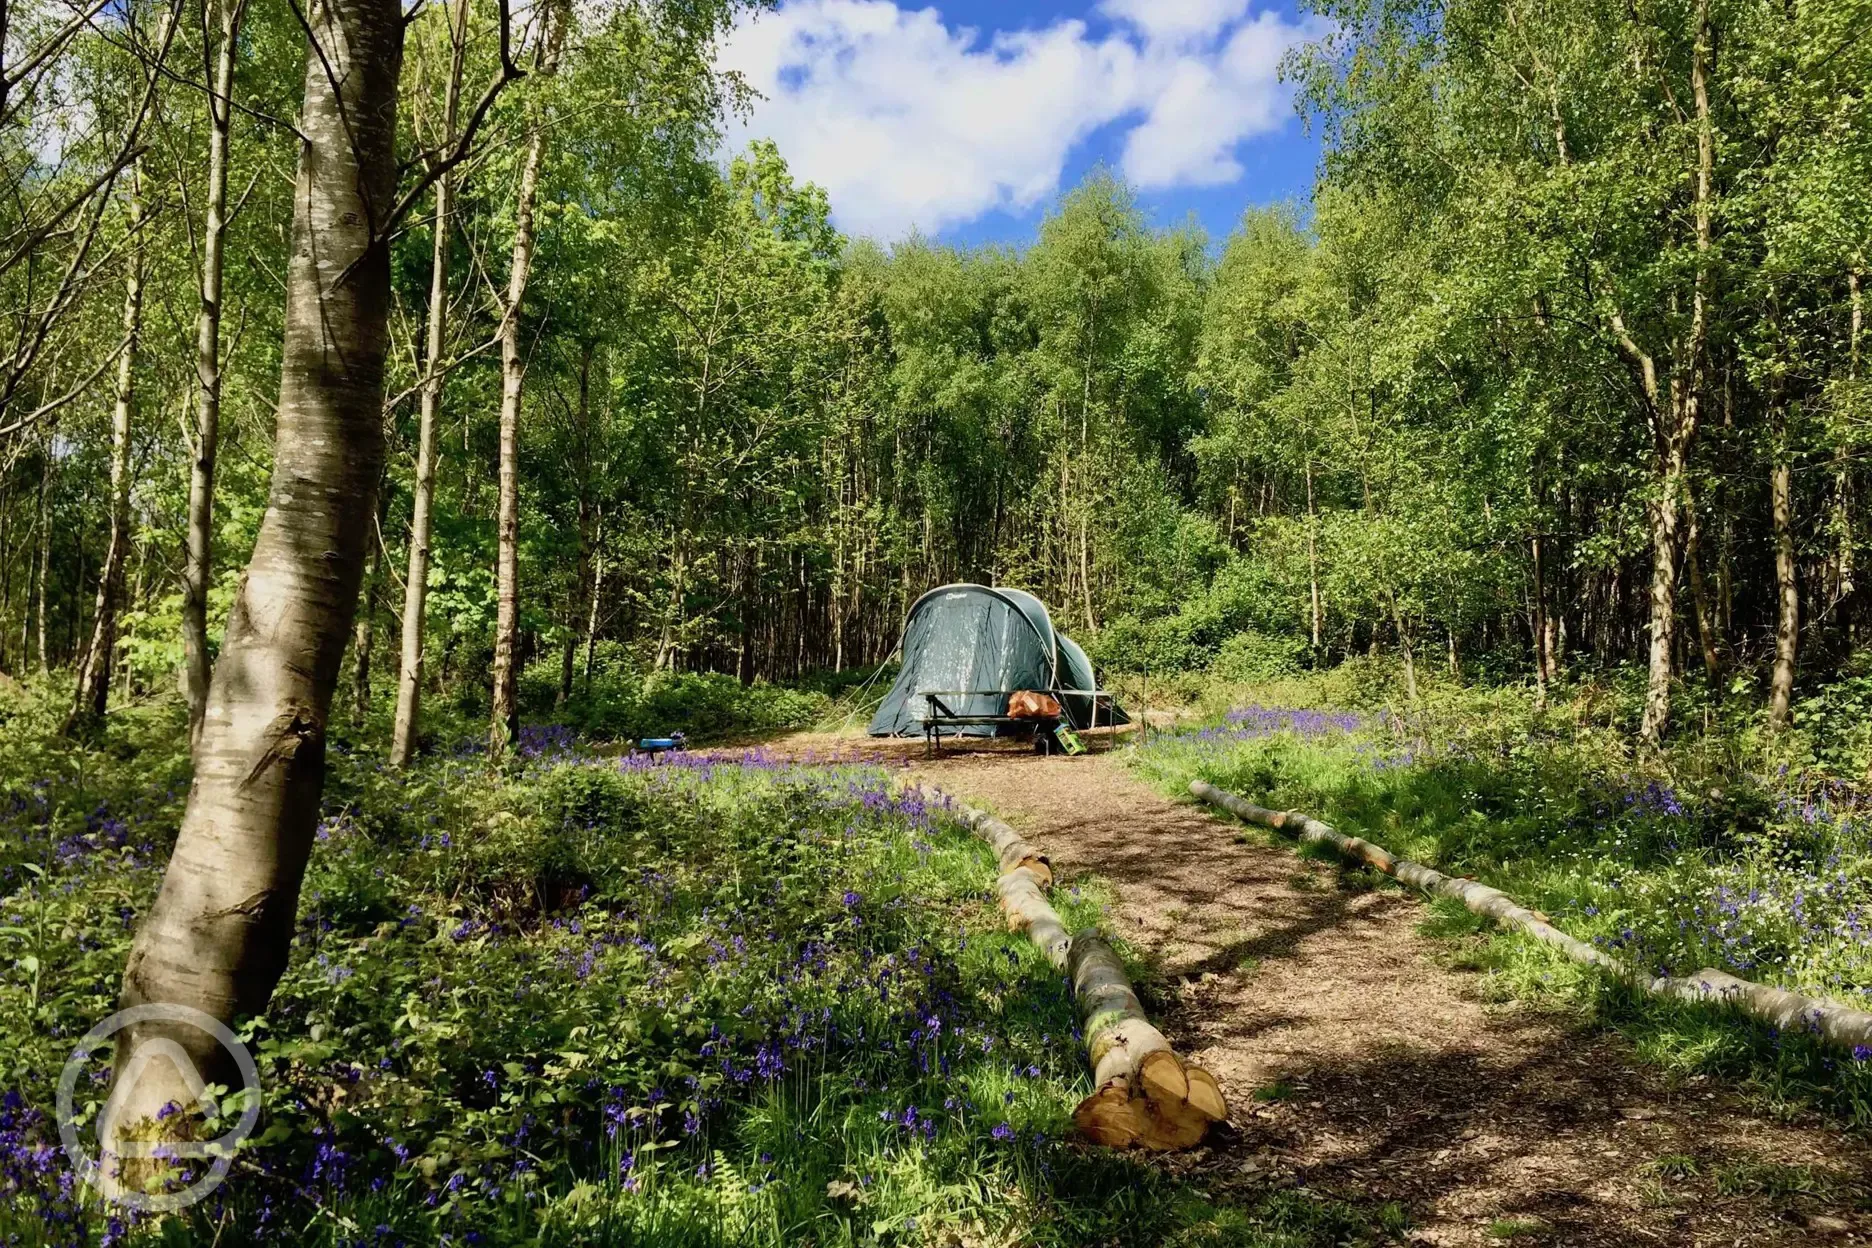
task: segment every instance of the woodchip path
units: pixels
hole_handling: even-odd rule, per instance
[[[1361,1202],[1398,1201],[1410,1213],[1409,1241],[1441,1245],[1532,1243],[1576,1245],[1743,1245],[1872,1243],[1866,1200],[1872,1163],[1866,1141],[1821,1122],[1779,1122],[1707,1079],[1672,1083],[1640,1062],[1618,1035],[1522,1007],[1485,1003],[1477,974],[1450,968],[1451,943],[1419,934],[1424,904],[1409,894],[1342,883],[1338,872],[1196,806],[1166,800],[1111,755],[1048,759],[1006,749],[967,749],[929,760],[907,751],[914,772],[956,797],[995,811],[1051,856],[1065,886],[1077,875],[1098,874],[1117,892],[1110,926],[1154,962],[1155,974],[1139,985],[1156,1020],[1179,1051],[1217,1075],[1233,1109],[1234,1132],[1203,1151],[1163,1160],[1220,1196],[1294,1184]]]

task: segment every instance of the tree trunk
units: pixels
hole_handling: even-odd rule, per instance
[[[137,356],[142,326],[143,292],[147,249],[143,236],[145,221],[142,160],[132,167],[128,228],[131,238],[121,324],[124,345],[119,356],[113,409],[110,481],[110,525],[107,549],[99,580],[92,637],[81,664],[75,700],[68,722],[68,728],[86,719],[100,719],[106,714],[115,655],[117,618],[121,604],[130,528],[131,423],[135,407]]]
[[[40,493],[38,579],[37,645],[41,676],[50,675],[51,665],[49,648],[50,582],[52,539],[51,514],[55,467],[57,461],[52,438],[49,432],[45,443]]]
[[[381,498],[377,521],[369,538],[369,553],[363,600],[355,625],[352,646],[354,654],[352,709],[354,723],[361,729],[367,722],[370,710],[372,665],[375,634],[375,619],[380,598],[384,561],[381,533],[383,515]]]
[[[518,432],[525,368],[520,335],[522,307],[531,270],[535,240],[535,207],[546,139],[544,109],[536,104],[518,190],[509,282],[500,329],[502,388],[499,428],[499,498],[497,528],[497,613],[493,665],[493,690],[489,742],[489,758],[500,759],[520,731],[517,693],[518,567]],[[556,66],[563,23],[563,4],[553,2],[548,5],[541,37],[540,77],[549,77]]]
[[[1404,665],[1408,698],[1413,707],[1417,705],[1419,698],[1419,688],[1415,663],[1414,647],[1395,593],[1387,590],[1393,625],[1397,633],[1401,657]],[[1376,644],[1376,636],[1374,632],[1374,647]]]
[[[1317,517],[1312,460],[1310,455],[1306,460],[1305,473],[1308,513],[1307,538],[1310,602],[1310,627],[1311,646],[1316,662],[1321,656],[1324,617],[1317,548]],[[1231,516],[1233,512],[1233,503],[1231,499]]]
[[[1687,500],[1687,520],[1685,546],[1685,557],[1703,664],[1712,692],[1716,691],[1722,674],[1722,657],[1717,623],[1702,569],[1700,539],[1701,528],[1699,514],[1693,501]]]
[[[69,615],[66,622],[65,651],[68,661],[76,659],[78,651],[78,639],[85,622],[83,614],[84,598],[81,592],[86,573],[86,551],[82,527],[74,526],[73,533],[74,570]],[[82,486],[77,508],[80,514],[89,514],[90,495],[87,481]]]
[[[1536,684],[1536,705],[1544,707],[1547,703],[1550,674],[1549,656],[1547,652],[1550,638],[1547,603],[1547,595],[1542,538],[1537,534],[1530,540],[1531,567],[1530,624],[1533,646],[1534,672]]]
[[[27,527],[28,538],[23,548],[24,553],[22,611],[19,636],[19,655],[18,670],[22,676],[26,674],[31,660],[31,640],[37,561],[35,555],[38,528],[41,516],[42,502],[35,498],[31,520]],[[43,472],[41,479],[43,490]]]
[[[605,562],[601,545],[603,517],[601,512],[597,522],[597,537],[593,544],[599,547],[595,553],[591,595],[588,610],[585,638],[585,650],[582,676],[583,692],[589,697],[595,660],[595,650],[600,618],[600,607],[605,568]]]
[[[422,385],[404,608],[401,624],[398,684],[389,760],[391,767],[406,767],[414,756],[420,726],[420,702],[423,689],[427,590],[432,554],[433,502],[444,375],[440,364],[446,347],[450,234],[452,228],[453,186],[451,174],[443,173],[435,184],[431,282],[425,341],[425,372]],[[445,90],[443,128],[439,146],[445,149],[455,142],[465,53],[468,0],[456,0],[451,15],[451,66]]]
[[[555,699],[555,710],[563,709],[570,699],[574,685],[576,672],[576,659],[579,648],[577,593],[575,589],[566,618],[566,629],[561,648],[561,669]],[[579,583],[582,587],[585,574],[582,566],[579,570]]]
[[[1674,494],[1682,475],[1674,472],[1664,479],[1665,497],[1649,506],[1652,567],[1648,598],[1648,679],[1641,721],[1641,738],[1654,744],[1662,739],[1670,718],[1670,687],[1675,674],[1673,645],[1676,631],[1677,527],[1678,510]]]
[[[263,1011],[287,961],[300,888],[319,813],[325,767],[325,729],[357,600],[381,467],[383,382],[390,302],[388,241],[380,229],[395,203],[396,106],[405,19],[395,0],[321,0],[310,9],[292,245],[286,276],[286,308],[272,484],[251,559],[230,610],[224,645],[211,682],[188,803],[159,894],[140,926],[124,974],[122,1005],[166,1003],[191,1007],[224,1022]],[[185,1055],[208,1082],[236,1085],[218,1041],[190,1025],[145,1020],[117,1033],[115,1107],[102,1137],[119,1146],[171,1102],[195,1103],[175,1062],[133,1060],[148,1041]],[[176,1115],[162,1134],[185,1130],[190,1115]]]
[[[0,673],[11,673],[12,667],[9,661],[9,646],[11,635],[11,597],[13,585],[13,560],[8,556],[13,549],[13,493],[9,481],[6,489],[0,492]]]
[[[1848,440],[1843,431],[1837,438],[1834,460],[1834,478],[1832,526],[1835,545],[1833,600],[1835,605],[1846,603],[1854,592],[1857,573],[1851,490],[1851,456]],[[1863,302],[1860,273],[1855,269],[1848,274],[1850,317],[1848,341],[1848,382],[1857,382],[1859,373],[1859,345],[1863,321]],[[1842,614],[1842,631],[1850,637],[1850,617],[1852,613],[1849,606]]]
[[[1789,726],[1792,694],[1796,666],[1799,626],[1798,616],[1799,602],[1793,534],[1791,458],[1784,432],[1777,445],[1771,471],[1771,503],[1777,600],[1777,622],[1775,638],[1775,657],[1772,671],[1769,713],[1770,727],[1779,731]]]
[[[579,446],[580,476],[577,504],[577,547],[573,581],[568,594],[560,677],[555,706],[562,709],[570,699],[574,683],[576,654],[579,648],[580,626],[585,613],[583,600],[590,575],[593,508],[592,504],[590,406],[590,374],[596,344],[588,341],[583,349],[578,380],[578,401],[575,413]]]
[[[1697,167],[1695,171],[1694,210],[1696,263],[1691,296],[1691,316],[1672,378],[1667,412],[1658,411],[1655,372],[1646,367],[1653,414],[1666,417],[1657,433],[1660,495],[1651,510],[1653,568],[1650,595],[1649,673],[1640,736],[1652,746],[1661,741],[1669,724],[1678,563],[1680,501],[1685,488],[1690,447],[1696,430],[1703,382],[1712,227],[1714,143],[1707,79],[1711,34],[1708,0],[1697,0],[1691,75],[1697,126]],[[1622,321],[1614,325],[1624,337]]]
[[[670,558],[670,588],[662,620],[658,647],[653,667],[657,671],[674,670],[686,592],[686,558],[681,545],[682,535],[687,523],[685,520],[673,534]]]
[[[191,744],[198,742],[211,683],[207,615],[212,562],[213,503],[221,393],[220,326],[222,311],[227,188],[231,124],[231,91],[245,0],[224,0],[213,88],[209,96],[210,130],[197,322],[196,364],[198,392],[188,500],[182,590],[183,690],[188,708]]]

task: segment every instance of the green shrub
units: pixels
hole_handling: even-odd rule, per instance
[[[1264,681],[1297,674],[1306,668],[1310,649],[1305,640],[1297,636],[1269,635],[1250,631],[1235,635],[1221,644],[1208,668],[1210,676],[1224,681],[1243,683]]]
[[[796,689],[759,682],[746,686],[731,675],[712,673],[635,672],[621,654],[614,654],[609,665],[595,671],[589,692],[582,682],[575,682],[575,694],[564,707],[553,707],[558,677],[557,659],[532,665],[528,687],[533,691],[525,702],[530,717],[565,723],[591,739],[628,740],[682,733],[694,743],[703,743],[809,726],[825,717],[832,707],[832,696],[820,689]]]
[[[1184,597],[1174,612],[1147,618],[1125,615],[1114,616],[1091,638],[1081,638],[1097,666],[1117,672],[1147,671],[1164,674],[1197,671],[1210,667],[1229,640],[1246,632],[1260,632],[1271,636],[1293,632],[1293,608],[1287,593],[1268,579],[1266,568],[1238,559],[1225,565],[1200,593]]]

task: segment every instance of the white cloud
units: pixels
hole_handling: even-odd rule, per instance
[[[1102,0],[1099,10],[1111,18],[1129,23],[1151,40],[1176,40],[1210,37],[1243,16],[1249,8],[1249,0]]]
[[[1216,185],[1236,181],[1244,170],[1234,154],[1242,140],[1279,128],[1288,99],[1277,87],[1280,61],[1299,33],[1274,14],[1264,13],[1234,30],[1218,53],[1212,56],[1180,55],[1171,60],[1164,85],[1149,108],[1145,121],[1127,133],[1122,162],[1126,174],[1145,187],[1187,184]]]
[[[1276,72],[1281,53],[1311,32],[1267,13],[1245,19],[1249,0],[1105,0],[1100,11],[1118,26],[1096,37],[1083,21],[1062,20],[1040,29],[989,33],[947,26],[936,9],[905,10],[888,0],[789,0],[776,11],[746,21],[725,41],[717,59],[723,68],[740,71],[765,98],[727,137],[731,149],[757,138],[774,138],[797,176],[825,187],[841,225],[850,232],[891,239],[918,227],[931,233],[999,209],[1024,211],[1056,193],[1070,152],[1093,132],[1116,122],[1127,127],[1122,158],[1123,172],[1144,189],[1231,181],[1242,173],[1234,151],[1242,141],[1280,128],[1288,104]]]

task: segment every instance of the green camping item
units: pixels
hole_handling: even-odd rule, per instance
[[[923,735],[928,694],[938,694],[947,715],[956,719],[955,733],[976,736],[1025,736],[1034,730],[1032,721],[1001,721],[1014,691],[1045,691],[1061,702],[1062,724],[1081,730],[1129,723],[1126,713],[1106,693],[1090,696],[1097,687],[1092,665],[1082,649],[1054,627],[1044,603],[1022,590],[956,583],[931,590],[916,601],[907,615],[902,642],[902,668],[871,722],[870,736]]]

